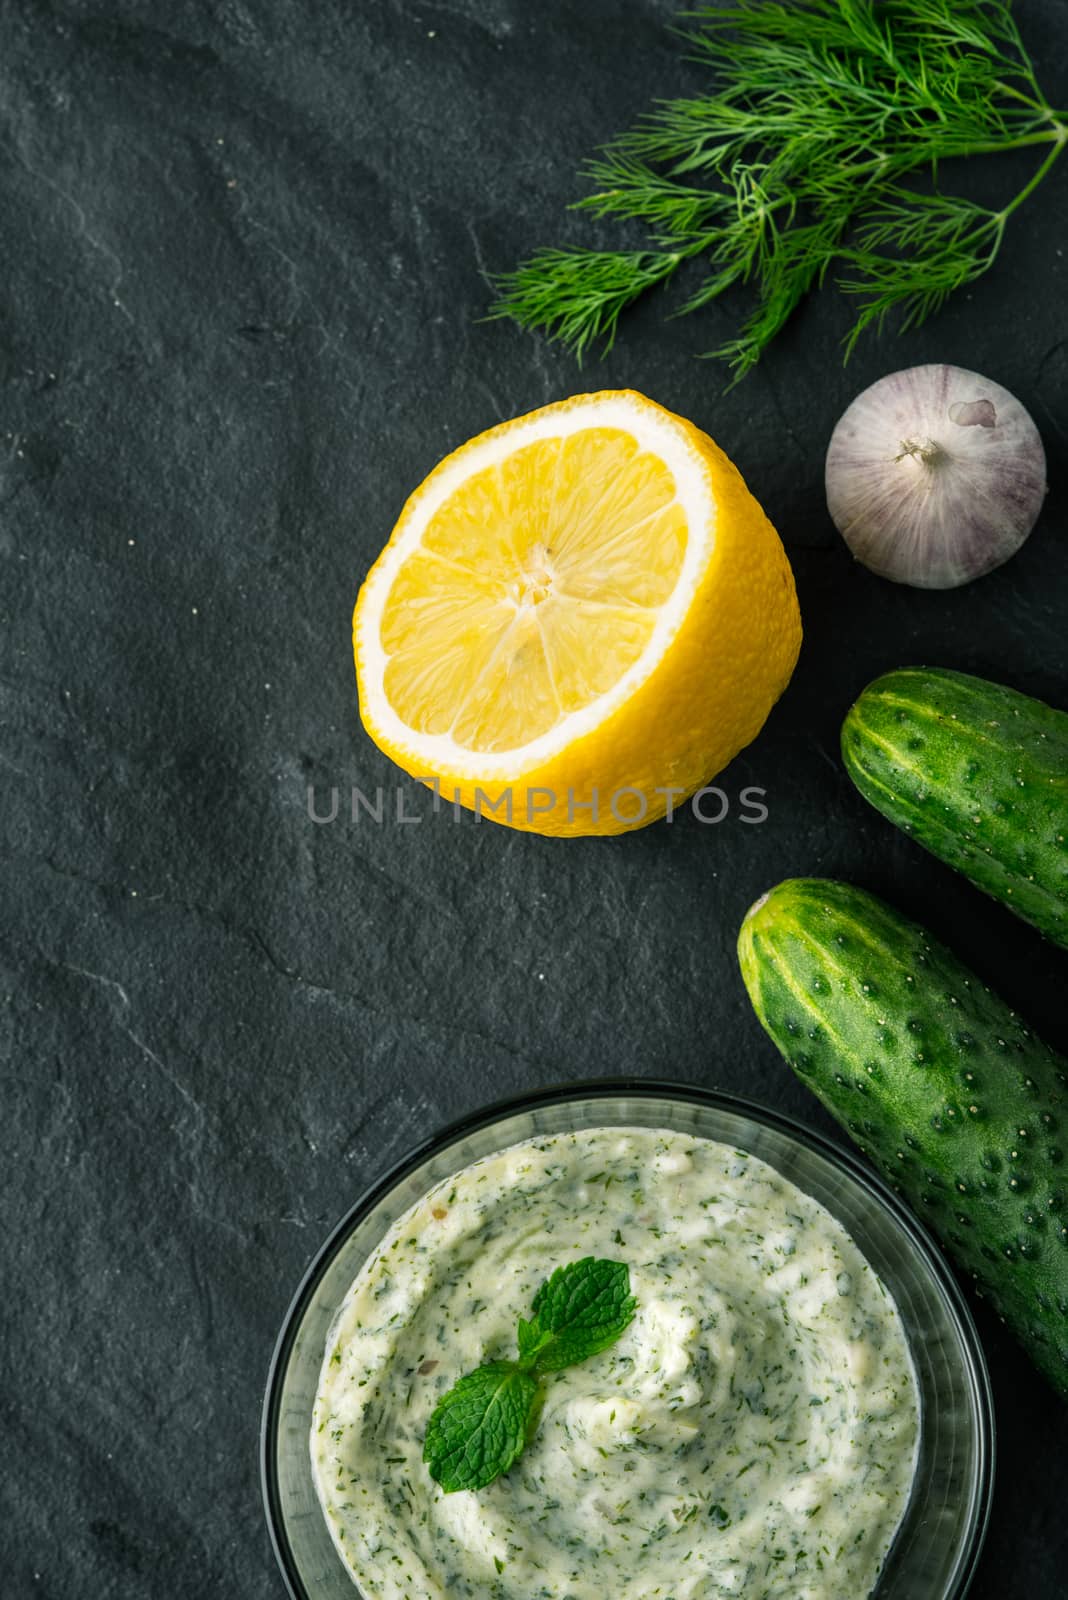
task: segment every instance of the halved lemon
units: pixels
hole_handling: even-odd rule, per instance
[[[724,453],[697,428],[633,391],[576,396],[493,428],[446,457],[413,494],[357,598],[354,643],[362,721],[373,740],[402,768],[460,804],[515,827],[556,835],[619,833],[662,817],[707,782],[758,732],[793,672],[802,633],[790,566],[776,532]]]

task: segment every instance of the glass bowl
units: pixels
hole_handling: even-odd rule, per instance
[[[534,1136],[609,1125],[665,1128],[734,1145],[757,1156],[827,1208],[844,1226],[888,1288],[902,1316],[921,1390],[921,1429],[918,1466],[907,1510],[872,1600],[961,1600],[971,1583],[987,1527],[993,1482],[993,1415],[987,1370],[974,1326],[959,1290],[931,1239],[895,1196],[850,1153],[779,1113],[730,1095],[638,1078],[571,1084],[498,1104],[453,1124],[417,1148],[362,1196],[320,1249],[290,1307],[274,1353],[263,1410],[262,1473],[267,1520],[278,1561],[292,1600],[359,1600],[359,1591],[335,1550],[315,1490],[309,1448],[313,1404],[329,1332],[351,1282],[393,1221],[435,1184],[486,1155]]]

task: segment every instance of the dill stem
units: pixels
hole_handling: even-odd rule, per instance
[[[1068,138],[1068,127],[1056,120],[1051,128],[1009,138],[965,144],[958,149],[951,148],[941,153],[939,160],[952,160],[986,154],[998,154],[1053,143],[1059,146]]]
[[[1005,95],[1017,100],[1026,105],[1038,113],[1043,114],[1047,113],[1049,109],[1045,102],[1027,95],[1002,80],[998,80],[993,87]]]
[[[1053,147],[1036,170],[1029,181],[1019,192],[997,215],[1002,224],[1030,196],[1043,180],[1061,154],[1068,140],[1068,125],[1057,120],[1052,130],[1045,136],[1047,141],[1053,140]],[[1031,139],[1029,143],[1038,142]]]
[[[996,215],[1006,217],[1033,192],[1053,164],[1068,138],[1068,125],[1054,118],[1054,124],[1051,128],[1009,138],[968,143],[944,153],[937,159],[944,160],[966,159],[978,155],[1002,154],[1021,149],[1050,144],[1056,146],[1041,164],[1030,182],[1010,204]],[[895,165],[893,157],[881,156],[839,168],[839,177],[863,177],[881,171],[892,171]],[[719,233],[719,229],[709,229],[671,250],[672,269],[684,259],[700,252]],[[767,214],[797,204],[795,195],[788,194],[760,201],[760,212]],[[911,161],[908,166],[898,169],[902,177],[929,165],[934,158],[925,156]]]

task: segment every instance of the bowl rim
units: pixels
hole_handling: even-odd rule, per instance
[[[261,1491],[271,1545],[290,1600],[314,1600],[298,1572],[281,1505],[275,1450],[284,1376],[305,1311],[317,1287],[351,1231],[387,1193],[426,1160],[445,1147],[492,1124],[533,1109],[575,1100],[608,1100],[622,1097],[687,1101],[749,1117],[795,1139],[839,1167],[877,1199],[914,1246],[947,1299],[959,1329],[978,1423],[978,1485],[971,1523],[954,1587],[937,1600],[964,1600],[974,1578],[991,1519],[995,1475],[996,1445],[993,1395],[985,1353],[964,1294],[934,1237],[878,1174],[849,1148],[779,1109],[734,1092],[652,1077],[618,1077],[569,1080],[499,1099],[453,1119],[422,1140],[365,1188],[333,1227],[312,1258],[287,1309],[271,1357],[262,1409],[259,1446]],[[354,1583],[354,1600],[360,1595]]]

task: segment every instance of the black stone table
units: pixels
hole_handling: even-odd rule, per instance
[[[1068,704],[1065,442],[1068,438],[1068,162],[1013,223],[1002,262],[918,336],[865,343],[846,372],[837,351],[847,312],[830,294],[804,309],[755,375],[726,396],[720,367],[691,358],[734,328],[738,302],[672,324],[654,304],[631,315],[616,353],[581,375],[566,355],[504,324],[481,325],[486,273],[585,224],[564,214],[579,159],[655,97],[696,83],[667,32],[668,0],[322,0],[304,6],[255,0],[9,0],[0,10],[0,614],[0,861],[4,1347],[0,1587],[6,1600],[280,1597],[260,1510],[256,1455],[261,1385],[289,1294],[324,1233],[368,1181],[449,1117],[533,1084],[628,1072],[730,1087],[830,1127],[754,1024],[735,968],[734,932],[751,900],[786,874],[848,875],[928,920],[1063,1048],[1068,961],[877,818],[850,788],[835,753],[838,722],[854,694],[878,670],[917,660],[974,670]],[[306,793],[396,783],[357,721],[349,638],[351,602],[408,492],[444,452],[493,422],[586,387],[635,386],[707,428],[736,460],[781,530],[796,569],[807,636],[796,678],[761,737],[723,776],[724,789],[766,788],[766,823],[679,821],[614,841],[554,842],[429,812],[422,790],[407,791],[418,824],[312,823]],[[854,392],[890,368],[935,358],[975,367],[1012,388],[1035,414],[1051,456],[1049,508],[1025,550],[997,575],[952,594],[923,594],[880,583],[852,563],[821,502],[822,457],[832,425]],[[1064,1593],[1066,1413],[980,1307],[1002,1434],[997,1506],[975,1600],[1057,1600]],[[1068,6],[1028,0],[1018,11],[1051,95],[1068,104]]]

